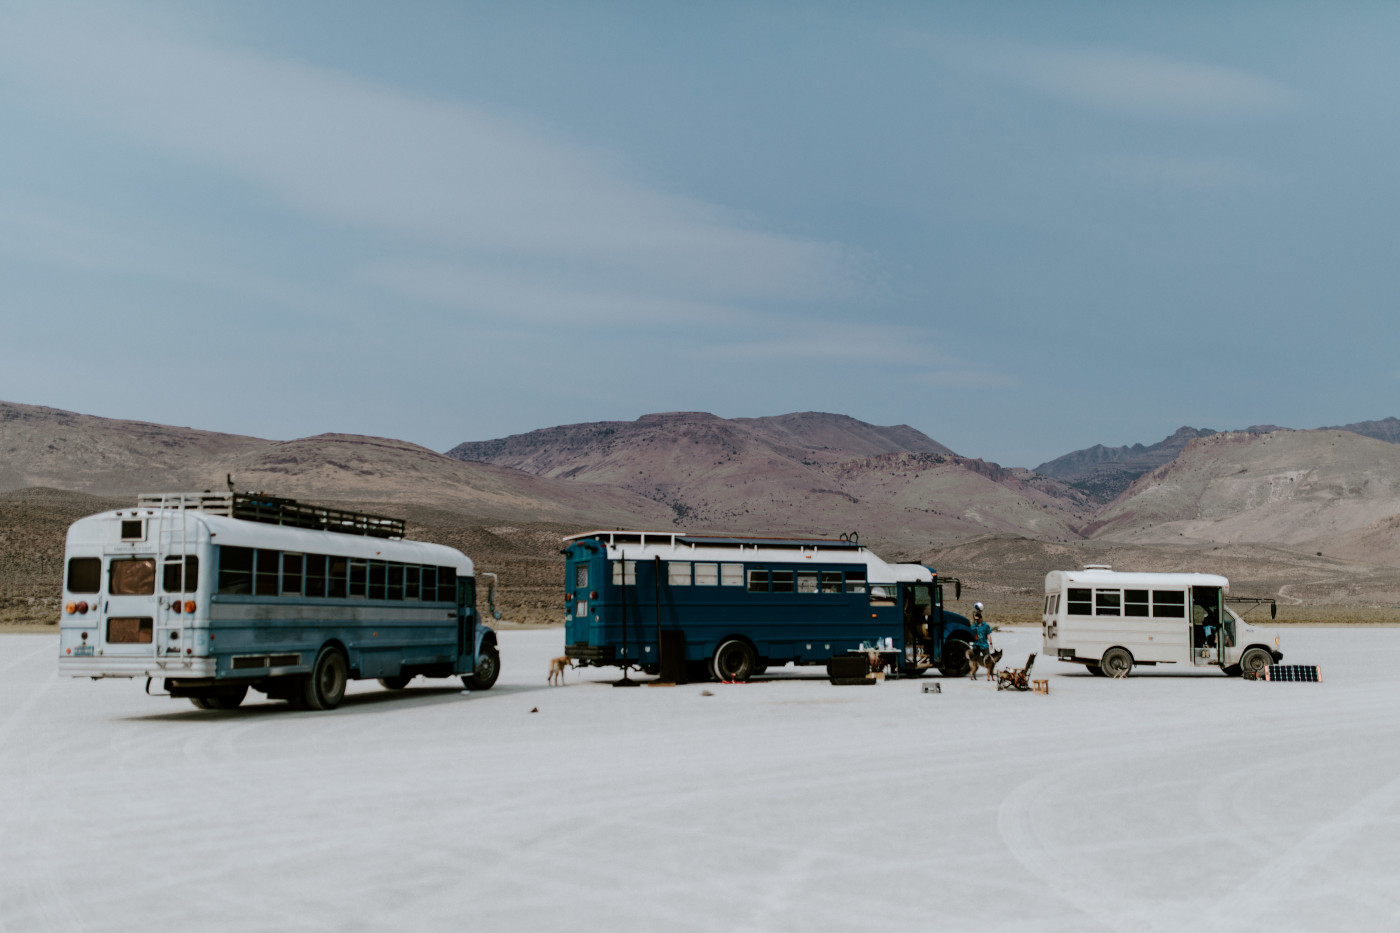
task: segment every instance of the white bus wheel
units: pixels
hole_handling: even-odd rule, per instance
[[[1241,671],[1251,673],[1256,675],[1261,673],[1272,664],[1273,660],[1269,652],[1263,648],[1253,647],[1243,653],[1239,666]]]
[[[712,668],[715,678],[721,682],[746,681],[750,678],[757,664],[757,659],[752,649],[746,642],[736,639],[730,639],[720,644],[713,657]]]
[[[1101,669],[1107,676],[1115,678],[1123,678],[1128,676],[1133,666],[1133,660],[1131,655],[1126,649],[1119,647],[1114,647],[1105,652],[1100,665]]]

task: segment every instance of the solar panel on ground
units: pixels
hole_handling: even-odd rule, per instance
[[[1286,665],[1277,664],[1269,666],[1266,670],[1264,679],[1273,682],[1321,682],[1320,670],[1317,665]]]

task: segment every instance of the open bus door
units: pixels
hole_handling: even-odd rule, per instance
[[[1220,587],[1198,586],[1191,589],[1191,656],[1193,666],[1219,666],[1223,664],[1225,638],[1223,637],[1222,624],[1224,609]]]
[[[475,669],[476,620],[475,603],[475,578],[458,576],[457,581],[456,611],[457,615],[457,663],[456,668],[458,672],[469,672]]]

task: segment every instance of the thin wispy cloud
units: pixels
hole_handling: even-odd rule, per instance
[[[620,158],[547,133],[468,101],[429,99],[303,63],[269,58],[165,33],[132,29],[119,22],[23,17],[0,35],[0,73],[26,90],[34,106],[49,107],[128,142],[218,169],[278,198],[285,206],[308,217],[440,251],[524,259],[561,270],[572,264],[607,270],[649,292],[709,300],[812,300],[848,288],[849,256],[837,245],[784,235],[716,205],[656,189],[635,179]]]
[[[1285,112],[1297,104],[1296,94],[1274,81],[1235,68],[1171,58],[1143,51],[1109,48],[1071,47],[930,38],[927,44],[939,61],[956,71],[1005,84],[1064,104],[1125,117],[1153,119],[1190,120],[1269,116]]]

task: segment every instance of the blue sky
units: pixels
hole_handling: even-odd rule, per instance
[[[908,423],[963,454],[1026,467],[1090,444],[1152,443],[1179,427],[1314,426],[1399,415],[1400,75],[1400,5],[1271,3],[543,4],[301,3],[1,4],[0,16],[0,399],[282,439],[330,431],[401,437],[436,449],[558,424],[691,409],[735,417],[824,409],[879,424]]]

